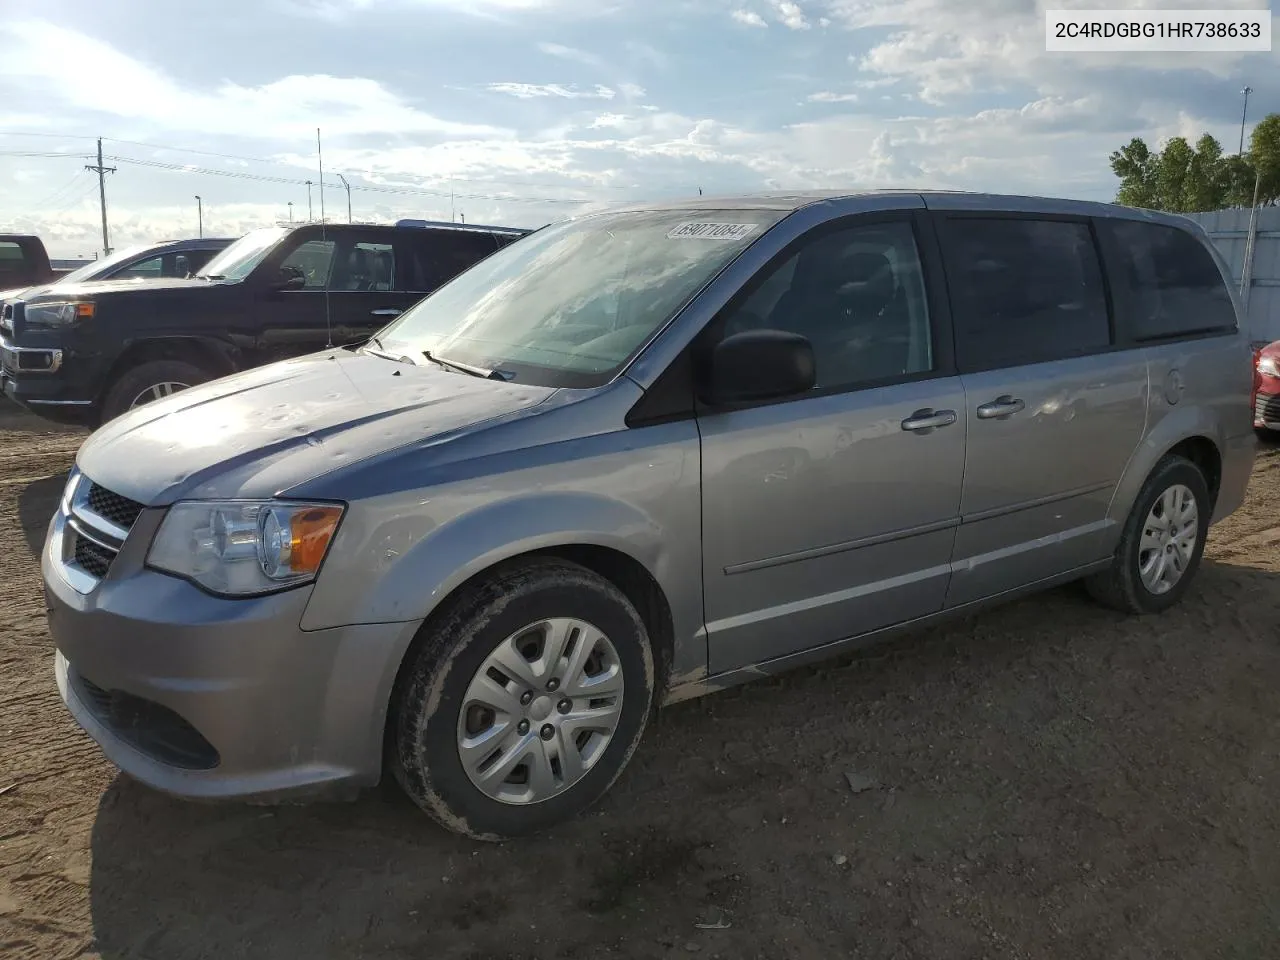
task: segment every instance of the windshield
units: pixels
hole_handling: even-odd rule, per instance
[[[263,260],[270,251],[288,232],[286,228],[277,227],[260,229],[249,233],[227,247],[204,266],[195,276],[203,277],[242,280]]]
[[[128,260],[150,248],[146,245],[137,245],[116,252],[106,257],[91,262],[59,278],[58,283],[75,283],[97,278],[108,272],[114,267]]]
[[[548,386],[588,387],[606,383],[707,281],[783,215],[777,211],[737,210],[729,211],[652,211],[600,215],[555,224],[509,245],[470,268],[407,311],[378,336],[386,350],[418,359],[424,350],[440,358],[502,373],[506,379]]]

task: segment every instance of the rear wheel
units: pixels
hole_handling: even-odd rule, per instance
[[[581,566],[552,558],[512,563],[457,598],[422,638],[402,671],[393,702],[392,766],[399,783],[418,805],[446,828],[479,839],[498,840],[532,833],[571,818],[603,795],[622,770],[639,742],[652,703],[655,679],[651,647],[643,622],[629,600],[612,584]]]
[[[213,379],[213,375],[193,364],[180,360],[163,359],[144,362],[124,372],[107,391],[102,406],[102,422],[111,420],[134,408]]]
[[[1158,613],[1176,604],[1186,592],[1200,564],[1213,507],[1207,482],[1199,466],[1180,456],[1167,456],[1156,466],[1140,493],[1127,520],[1110,569],[1089,578],[1085,584],[1095,599],[1116,609],[1135,614]]]

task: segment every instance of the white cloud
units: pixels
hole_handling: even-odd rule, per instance
[[[857,94],[851,93],[845,93],[843,94],[830,91],[820,91],[809,95],[806,99],[810,102],[835,103],[846,102],[856,102],[859,98]]]
[[[558,84],[538,84],[514,82],[489,83],[486,88],[492,92],[500,93],[523,99],[554,97],[566,99],[601,99],[612,100],[617,93],[611,88],[599,84],[590,90],[580,90],[575,87]]]
[[[647,92],[645,88],[639,85],[631,83],[624,83],[619,85],[618,90],[621,95],[628,99],[638,99],[646,96]]]
[[[601,68],[605,65],[603,59],[597,55],[575,47],[549,42],[540,42],[537,46],[542,53],[558,58],[578,62],[596,68]]]
[[[760,28],[767,28],[767,23],[759,14],[751,11],[741,10],[734,10],[731,15],[733,20],[744,26]]]
[[[322,125],[327,137],[381,133],[469,136],[500,135],[503,131],[488,125],[449,121],[418,110],[371,78],[291,75],[256,87],[224,82],[210,92],[185,88],[167,74],[84,34],[43,21],[22,21],[0,25],[0,36],[7,39],[0,62],[0,78],[14,78],[23,88],[38,87],[43,95],[77,110],[147,122],[172,130],[291,139],[314,137],[316,125]],[[109,78],[106,82],[86,82],[85,77]],[[76,70],[67,70],[67,63],[76,63]]]
[[[776,18],[786,27],[793,30],[806,30],[810,28],[810,24],[800,6],[792,0],[773,0]]]

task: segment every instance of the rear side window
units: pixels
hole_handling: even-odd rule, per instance
[[[410,244],[412,253],[402,285],[403,289],[418,292],[430,292],[485,257],[494,252],[498,245],[493,235],[486,232],[474,231],[431,230],[414,237]]]
[[[1125,292],[1122,325],[1127,338],[1137,342],[1173,339],[1183,336],[1236,330],[1236,318],[1231,296],[1213,256],[1199,240],[1189,232],[1170,226],[1135,221],[1099,220],[1098,228],[1108,242],[1117,275],[1117,285]]]
[[[940,228],[955,330],[957,363],[962,373],[1062,359],[1107,349],[1111,343],[1111,329],[1100,263],[1089,225],[1083,222],[1006,218],[965,218],[942,219]]]

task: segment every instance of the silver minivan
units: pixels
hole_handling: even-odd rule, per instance
[[[1082,578],[1096,599],[1131,614],[1159,614],[1190,588],[1210,525],[1241,505],[1253,462],[1250,349],[1224,267],[1197,226],[1186,219],[1102,204],[953,193],[892,192],[705,199],[600,213],[548,226],[490,256],[409,310],[363,347],[327,350],[190,389],[108,423],[82,446],[41,558],[60,690],[69,709],[117,766],[156,788],[187,797],[278,799],[373,785],[389,769],[421,808],[450,829],[487,840],[524,834],[566,819],[602,795],[627,764],[654,706],[699,695],[1034,590]]]

